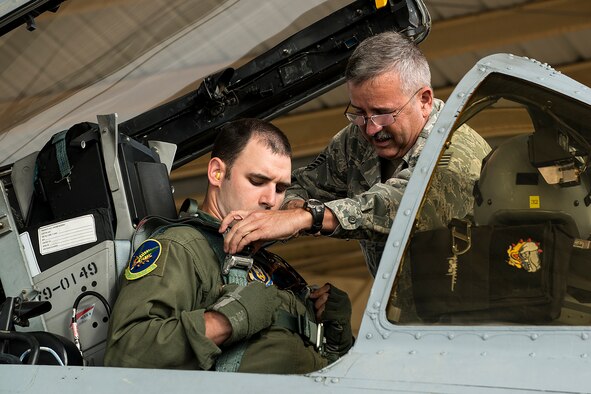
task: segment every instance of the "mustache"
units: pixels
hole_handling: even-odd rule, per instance
[[[378,140],[383,140],[391,138],[390,134],[385,131],[381,130],[373,136],[372,139],[375,140],[380,141]]]

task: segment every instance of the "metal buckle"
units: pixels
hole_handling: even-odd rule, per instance
[[[323,323],[315,323],[310,320],[304,315],[299,315],[298,322],[299,327],[298,327],[300,334],[307,338],[310,343],[314,346],[317,351],[322,352],[323,348],[324,340],[324,327]]]
[[[318,352],[323,352],[324,338],[324,327],[323,323],[319,323],[315,326],[317,327],[316,334],[316,341],[314,346]]]
[[[225,276],[230,272],[230,269],[235,268],[243,269],[247,271],[251,269],[253,264],[253,258],[248,256],[234,255],[227,255],[225,258],[222,271]]]

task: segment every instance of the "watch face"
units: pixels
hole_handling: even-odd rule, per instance
[[[322,207],[323,205],[323,203],[318,200],[314,199],[309,199],[306,203],[307,206],[315,210],[316,210]]]

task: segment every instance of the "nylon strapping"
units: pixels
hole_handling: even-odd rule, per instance
[[[67,130],[55,134],[52,138],[52,143],[55,147],[56,157],[60,171],[61,179],[67,178],[71,173],[71,169],[68,158],[67,154],[66,145],[66,138]]]
[[[247,341],[242,341],[235,344],[231,347],[223,351],[221,355],[217,358],[215,367],[217,371],[224,372],[237,372],[240,366],[242,358],[247,346]],[[218,233],[214,234],[206,229],[203,229],[201,232],[208,241],[210,246],[216,255],[220,263],[220,269],[222,269],[226,256],[223,250],[223,238]],[[243,286],[247,285],[247,270],[239,268],[230,268],[228,275],[223,275],[223,279],[226,284],[231,283]]]

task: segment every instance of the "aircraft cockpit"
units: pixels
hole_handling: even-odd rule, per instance
[[[446,174],[454,163],[454,133],[448,140],[438,159],[416,219],[386,312],[389,320],[397,324],[445,324],[460,325],[483,324],[506,325],[587,325],[591,324],[591,172],[588,166],[591,152],[589,123],[591,112],[589,105],[572,99],[538,85],[519,83],[511,76],[492,73],[479,84],[463,107],[453,127],[458,131],[463,124],[477,123],[481,112],[510,108],[528,121],[529,126],[516,135],[500,140],[482,162],[476,176],[467,168],[462,170],[473,191],[467,200],[459,201]],[[457,204],[466,206],[461,217],[438,216],[436,207],[449,206],[444,212],[458,212]],[[484,68],[487,62],[483,61],[477,66]]]
[[[136,245],[133,237],[146,214],[174,218],[177,214],[169,173],[208,151],[219,126],[240,116],[272,119],[341,84],[347,56],[365,36],[393,28],[421,42],[432,26],[422,0],[356,1],[337,0],[334,11],[312,2],[290,2],[305,9],[300,14],[314,17],[309,31],[300,31],[298,17],[289,20],[289,27],[301,32],[287,38],[290,29],[267,33],[274,38],[255,51],[235,41],[230,45],[212,45],[233,19],[215,19],[225,8],[235,17],[263,14],[248,1],[204,2],[205,14],[188,2],[173,1],[167,9],[195,23],[190,30],[169,25],[161,3],[136,22],[162,32],[165,48],[144,41],[135,63],[113,64],[105,74],[97,73],[101,88],[71,87],[63,104],[27,101],[8,115],[27,118],[15,128],[36,144],[35,150],[12,152],[6,143],[0,177],[0,365],[0,382],[0,393],[54,391],[69,393],[100,389],[115,393],[193,390],[197,387],[226,394],[244,386],[254,392],[271,392],[282,386],[300,393],[337,392],[393,392],[485,393],[502,391],[585,392],[590,387],[591,321],[591,96],[589,88],[536,60],[505,54],[490,55],[477,62],[446,100],[408,182],[360,314],[361,324],[350,352],[325,368],[303,375],[263,375],[208,371],[102,367],[111,308],[118,291],[117,282]],[[483,160],[459,163],[458,137],[468,126],[481,135],[491,117],[512,116],[519,127],[486,139],[491,146]],[[117,60],[131,41],[123,40],[118,49],[97,53],[80,70]],[[208,59],[200,86],[189,65],[189,55]],[[139,75],[164,64],[168,72],[154,76],[157,85],[138,83]],[[137,94],[155,100],[146,108],[134,108],[133,89],[153,87]],[[206,51],[211,48],[240,53],[224,62]],[[101,40],[107,16],[94,12]],[[87,1],[69,1],[70,7],[93,8]],[[43,108],[48,107],[58,120],[49,122]],[[174,57],[179,68],[168,69]],[[174,40],[183,48],[172,52]],[[27,13],[20,16],[29,23],[32,17]],[[55,9],[57,1],[43,2]],[[117,99],[104,99],[110,91]],[[0,29],[8,22],[0,17]],[[56,78],[57,85],[69,78]]]

